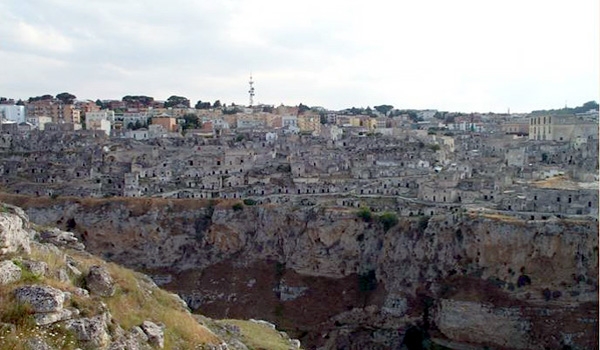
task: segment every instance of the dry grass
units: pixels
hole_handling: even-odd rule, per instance
[[[114,320],[126,330],[139,325],[146,319],[157,323],[162,323],[166,326],[165,335],[165,349],[178,349],[192,344],[196,345],[205,344],[218,344],[219,340],[215,335],[196,321],[183,307],[173,295],[160,289],[143,286],[139,275],[135,272],[111,263],[108,267],[111,274],[118,286],[115,296],[105,299]]]
[[[286,350],[290,349],[290,345],[288,341],[280,335],[278,331],[270,328],[264,325],[249,321],[240,320],[226,319],[217,322],[237,326],[240,330],[243,343],[248,346],[249,349],[263,350]]]
[[[206,328],[198,323],[173,295],[156,287],[140,274],[112,263],[107,263],[97,257],[76,251],[65,252],[76,261],[76,265],[84,277],[92,265],[106,265],[117,286],[116,294],[111,297],[81,297],[73,293],[70,302],[71,306],[80,310],[82,317],[90,317],[103,313],[102,302],[106,304],[115,322],[126,330],[139,325],[144,321],[148,320],[165,325],[165,349],[183,349],[192,348],[204,344],[219,344],[219,338]],[[24,279],[9,285],[0,286],[0,321],[16,324],[16,328],[0,329],[0,350],[17,349],[27,349],[23,340],[37,336],[58,349],[76,349],[78,344],[71,333],[57,326],[47,327],[37,327],[31,321],[31,315],[26,306],[16,304],[12,291],[19,286],[27,284],[36,284],[47,285],[65,291],[73,292],[78,287],[82,287],[82,277],[63,282],[56,278],[56,272],[66,266],[65,256],[62,250],[59,254],[32,245],[32,254],[23,259],[47,262],[49,269],[49,273],[35,281]]]
[[[495,213],[484,212],[479,214],[481,217],[499,221],[514,223],[524,223],[525,221],[516,217],[503,214]]]

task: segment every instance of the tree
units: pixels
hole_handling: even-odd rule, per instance
[[[100,107],[100,109],[106,109],[106,105],[99,99],[98,98],[95,102],[96,105]]]
[[[378,112],[384,114],[382,115],[387,115],[394,107],[391,105],[381,105],[377,106],[374,106],[374,109],[378,111]]]
[[[203,102],[200,100],[199,99],[195,106],[195,109],[207,109],[211,108],[211,103],[209,102]]]
[[[182,126],[183,130],[188,129],[192,129],[201,128],[201,123],[197,115],[191,113],[183,115],[184,122]]]
[[[213,104],[213,108],[219,108],[221,107],[221,103],[220,100],[216,100]]]
[[[76,96],[66,92],[64,92],[56,95],[56,98],[65,104],[73,104],[73,103],[76,98]]]
[[[181,106],[189,108],[190,106],[190,100],[185,97],[180,96],[172,95],[165,101],[164,106],[165,108],[174,107],[181,107]]]
[[[301,114],[311,109],[307,106],[302,104],[301,102],[298,107],[298,114]]]

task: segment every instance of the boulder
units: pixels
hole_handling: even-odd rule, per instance
[[[22,272],[21,268],[9,260],[5,260],[0,263],[0,285],[4,285],[12,283],[18,281],[21,277]]]
[[[164,348],[164,333],[162,328],[156,324],[150,321],[144,321],[141,326],[141,328],[147,336],[149,344],[159,348]]]
[[[45,243],[50,243],[55,245],[58,247],[62,247],[82,251],[85,249],[85,245],[78,240],[72,232],[63,231],[57,228],[48,228],[40,231],[40,240]]]
[[[20,208],[9,206],[5,204],[0,204],[0,256],[10,253],[22,251],[29,253],[30,251],[30,241],[29,234],[27,230],[28,224],[28,220],[26,215]]]
[[[34,337],[29,339],[28,339],[25,344],[26,344],[25,348],[29,350],[53,350],[55,349],[51,346],[44,340],[38,337]]]
[[[26,267],[29,271],[35,275],[42,277],[45,276],[48,270],[48,265],[46,262],[40,261],[23,260],[22,262],[24,267]]]
[[[71,320],[65,322],[65,328],[74,332],[77,339],[88,347],[96,349],[107,347],[110,341],[110,336],[108,332],[107,323],[108,316],[105,313],[91,318],[83,318]]]
[[[115,284],[107,269],[102,266],[95,265],[95,266],[90,267],[89,273],[86,277],[86,285],[88,290],[93,294],[107,297],[114,295],[116,289]]]
[[[63,304],[65,300],[65,293],[53,287],[36,285],[29,285],[16,288],[14,294],[17,301],[21,303],[28,303],[32,308],[35,313],[46,313],[61,312],[63,309]]]
[[[75,309],[70,310],[68,309],[63,309],[57,312],[45,313],[37,313],[33,315],[36,325],[43,326],[70,319],[78,315],[79,311]]]

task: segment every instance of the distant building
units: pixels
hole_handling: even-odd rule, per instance
[[[165,114],[162,114],[157,117],[153,117],[151,120],[151,124],[161,125],[167,132],[174,132],[178,130],[178,126],[176,122],[176,118],[169,116]]]
[[[25,122],[25,110],[24,106],[16,105],[6,105],[0,104],[0,118],[4,118],[5,120],[12,121],[19,123]]]
[[[568,142],[575,141],[579,139],[598,139],[598,122],[584,118],[580,116],[570,115],[572,116],[534,116],[529,118],[529,128],[530,130],[529,139],[534,140],[561,141]]]

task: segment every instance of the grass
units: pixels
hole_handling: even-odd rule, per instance
[[[140,285],[140,275],[133,271],[127,269],[111,263],[107,266],[118,287],[114,296],[104,299],[115,321],[123,328],[127,330],[139,325],[144,321],[148,320],[165,325],[165,349],[178,349],[193,344],[197,345],[209,343],[218,344],[219,340],[212,332],[198,323],[191,314],[187,312],[179,302],[172,294],[157,288],[150,288]]]
[[[263,350],[288,350],[290,346],[289,342],[279,334],[277,330],[272,329],[267,326],[250,321],[227,319],[219,321],[217,322],[227,324],[236,326],[240,329],[242,341],[250,349]]]
[[[59,253],[32,245],[31,254],[25,258],[30,260],[43,261],[48,264],[49,272],[46,276],[38,276],[27,270],[16,256],[12,258],[22,269],[22,278],[18,282],[0,287],[0,321],[15,324],[14,328],[8,327],[0,328],[0,350],[10,349],[23,350],[28,349],[25,340],[36,336],[58,349],[74,349],[80,346],[71,332],[57,325],[42,327],[35,326],[30,308],[26,305],[17,303],[14,299],[13,292],[14,288],[27,284],[41,284],[71,292],[72,296],[67,306],[76,307],[80,312],[82,317],[92,317],[103,312],[102,301],[106,304],[115,322],[127,331],[147,320],[165,325],[165,349],[185,349],[197,347],[207,344],[219,344],[219,338],[206,328],[198,323],[194,318],[171,293],[162,290],[147,282],[147,278],[136,272],[112,263],[106,263],[101,259],[88,254],[76,251],[65,252],[76,261],[77,267],[85,277],[92,265],[103,265],[107,267],[117,286],[115,295],[111,297],[101,297],[97,296],[81,297],[72,292],[78,287],[84,287],[84,277],[74,277],[64,283],[56,278],[56,271],[67,266],[63,250]]]

